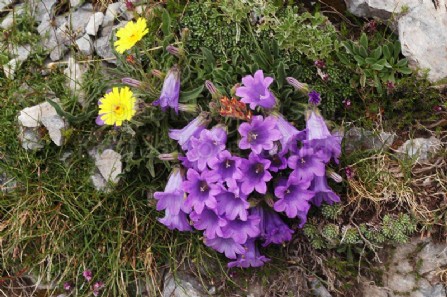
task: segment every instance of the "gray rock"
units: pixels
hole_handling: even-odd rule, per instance
[[[50,51],[50,59],[53,61],[57,61],[61,59],[64,55],[68,49],[66,45],[69,45],[71,42],[71,38],[69,29],[68,22],[65,22],[55,30],[50,26],[44,27],[46,20],[39,25],[41,31],[40,32],[43,38],[41,42],[43,47]]]
[[[104,14],[101,12],[97,12],[91,16],[85,29],[86,33],[93,36],[96,36],[97,33],[99,28],[102,23],[104,18]]]
[[[70,6],[73,7],[77,7],[81,5],[84,1],[85,0],[70,0]]]
[[[426,1],[427,5],[420,5],[407,14],[401,17],[398,23],[399,33],[399,37],[402,47],[402,54],[408,58],[410,66],[415,69],[429,69],[428,78],[430,81],[435,82],[447,77],[447,56],[446,52],[447,36],[447,6],[442,7],[435,9],[432,2]]]
[[[86,26],[89,22],[90,18],[94,15],[95,12],[94,12],[92,4],[85,4],[79,8],[69,15],[69,22],[71,31],[75,39],[76,38],[83,35],[84,35]]]
[[[311,287],[313,292],[315,296],[320,297],[330,297],[332,296],[329,292],[324,286],[318,279],[316,279],[311,281]]]
[[[83,36],[76,40],[76,44],[82,54],[88,56],[92,55],[94,50],[93,43],[93,42],[90,36],[87,33],[83,35]]]
[[[390,275],[389,275],[387,279],[387,287],[388,287],[393,291],[401,293],[408,293],[413,291],[416,286],[416,279],[414,275],[410,274],[404,275],[395,273]]]
[[[0,10],[3,10],[4,9],[15,2],[14,0],[0,0]]]
[[[63,119],[58,115],[54,115],[54,116],[42,118],[42,124],[47,128],[49,135],[51,139],[57,146],[61,146],[63,143],[63,136],[62,134],[65,129],[67,125]]]
[[[107,187],[107,183],[100,173],[96,173],[90,177],[93,185],[94,186],[96,190],[108,192]]]
[[[114,63],[116,63],[116,58],[113,52],[110,41],[112,37],[112,33],[108,35],[103,37],[101,37],[95,41],[94,46],[97,54],[101,57],[108,60],[107,61],[107,62]]]
[[[445,44],[447,44],[447,5],[445,0],[428,1],[424,0],[345,0],[349,11],[356,15],[364,17],[378,17],[386,20],[390,18],[393,22],[392,27],[398,28],[400,41],[402,46],[402,53],[408,58],[410,66],[415,69],[429,69],[428,79],[435,82],[447,77],[447,56],[445,48]]]
[[[363,292],[362,297],[389,297],[388,291],[390,291],[385,288],[381,287],[379,287],[367,281],[362,281],[361,285],[362,291]]]
[[[119,20],[117,19],[127,10],[124,2],[117,2],[115,3],[109,4],[109,5],[106,11],[102,24],[103,28],[114,24],[115,20]]]
[[[10,54],[16,57],[12,59],[7,63],[2,67],[7,78],[12,79],[14,78],[16,69],[28,58],[30,53],[31,53],[31,47],[30,45],[27,45],[23,46],[14,47],[10,48]]]
[[[43,148],[44,146],[38,133],[36,129],[28,128],[24,127],[20,127],[19,130],[19,139],[23,148],[27,150],[39,150]]]
[[[97,153],[95,155],[95,164],[104,179],[113,183],[116,183],[120,180],[118,175],[122,173],[122,168],[121,155],[113,150],[111,149],[105,149],[101,154]]]
[[[17,5],[12,9],[14,10],[8,13],[8,14],[3,20],[0,25],[0,29],[1,28],[5,30],[10,29],[14,24],[15,19],[19,16],[23,15],[24,11],[25,13],[24,4],[22,3]]]
[[[410,158],[414,158],[417,162],[427,161],[430,157],[432,155],[442,148],[442,144],[440,140],[434,137],[427,138],[421,138],[411,139],[407,141],[395,151],[402,155],[406,155],[410,157]]]
[[[29,0],[28,2],[31,9],[31,13],[33,14],[36,21],[40,23],[41,22],[45,20],[49,20],[52,18],[55,5],[58,1],[59,0]]]
[[[409,296],[412,297],[419,297],[417,296],[424,297],[446,297],[446,292],[445,287],[441,284],[437,284],[432,286],[427,280],[423,279],[421,279],[418,283],[418,290],[414,292]]]
[[[432,271],[435,271],[443,266],[447,265],[447,244],[435,243],[429,241],[418,254],[418,258],[423,262],[418,272],[421,274],[425,274]]]
[[[68,127],[68,124],[59,116],[54,108],[47,102],[40,103],[41,104],[23,109],[18,117],[19,124],[22,129],[21,139],[31,143],[31,147],[35,143],[39,144],[40,136],[36,133],[34,133],[37,129],[43,125],[47,130],[51,139],[56,145],[61,146],[63,143],[63,139],[62,135],[64,130]],[[59,103],[59,99],[56,98],[52,101]],[[22,146],[24,147],[22,140]],[[28,143],[26,146],[29,147]]]
[[[12,178],[8,177],[5,173],[0,172],[0,188],[1,192],[5,193],[13,191],[16,187],[17,185],[16,181]]]
[[[350,153],[356,150],[387,150],[391,146],[394,141],[395,133],[379,132],[374,132],[370,131],[360,128],[355,127],[350,129],[345,133],[344,137],[344,148],[346,153]]]
[[[201,284],[191,276],[183,273],[177,273],[175,279],[172,274],[168,274],[165,278],[164,286],[162,296],[165,297],[198,297],[207,296],[203,293],[203,289]]]
[[[87,72],[87,68],[83,65],[76,62],[74,58],[70,56],[68,59],[67,67],[64,71],[65,76],[66,74],[68,86],[74,96],[76,96],[79,103],[83,106],[85,105],[85,95],[82,89],[83,75]],[[91,38],[87,35],[86,33],[87,38]]]
[[[355,15],[362,17],[378,17],[382,19],[389,19],[393,14],[396,15],[400,14],[403,11],[410,10],[420,4],[421,1],[417,0],[345,0],[346,5],[348,10]]]

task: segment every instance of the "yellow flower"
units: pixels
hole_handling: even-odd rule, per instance
[[[111,125],[121,126],[123,121],[129,120],[134,116],[136,112],[135,107],[136,103],[136,99],[133,94],[128,87],[120,88],[114,87],[111,92],[104,95],[104,97],[99,100],[99,116],[100,122],[103,122],[104,124]]]
[[[119,29],[116,34],[118,40],[114,44],[115,48],[118,53],[123,54],[127,50],[132,48],[136,43],[142,39],[142,37],[148,33],[147,24],[145,18],[140,18],[135,22],[128,22],[124,27]]]

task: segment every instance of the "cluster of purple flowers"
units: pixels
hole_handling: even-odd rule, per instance
[[[264,247],[270,244],[281,244],[290,240],[294,231],[282,220],[282,214],[291,219],[299,218],[299,228],[306,224],[307,214],[312,205],[319,206],[324,202],[330,204],[341,201],[328,185],[326,178],[326,165],[332,158],[336,163],[341,153],[341,135],[331,134],[317,108],[319,101],[319,94],[311,93],[306,118],[306,129],[301,131],[296,128],[274,109],[277,100],[269,88],[274,79],[270,77],[264,77],[262,70],[258,70],[253,76],[249,75],[242,79],[242,85],[236,91],[236,95],[253,110],[258,109],[258,115],[254,115],[249,122],[244,122],[238,126],[239,137],[237,153],[228,150],[226,125],[218,124],[209,128],[211,121],[209,114],[204,112],[182,129],[170,131],[169,136],[178,142],[184,152],[184,156],[179,156],[182,165],[174,168],[168,180],[164,192],[156,192],[154,196],[157,201],[157,211],[165,210],[165,216],[158,220],[169,228],[183,231],[202,230],[206,245],[222,253],[231,260],[228,267],[257,267],[270,260],[259,253],[257,244],[261,242]]]

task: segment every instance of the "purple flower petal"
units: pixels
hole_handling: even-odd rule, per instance
[[[162,89],[159,99],[153,102],[153,105],[160,106],[163,111],[166,111],[168,107],[173,108],[178,115],[178,103],[180,91],[180,71],[177,66],[173,66],[168,72],[165,78]]]
[[[258,106],[269,109],[274,107],[276,100],[273,94],[269,89],[270,84],[273,82],[273,78],[269,77],[264,77],[263,70],[259,70],[255,72],[254,76],[248,75],[241,79],[243,85],[236,89],[236,96],[241,97],[241,101],[250,105],[250,108],[254,110]]]

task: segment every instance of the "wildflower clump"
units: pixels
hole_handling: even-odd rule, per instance
[[[146,20],[144,18],[140,18],[135,22],[128,22],[124,27],[119,29],[116,34],[117,39],[114,44],[115,48],[118,53],[123,54],[125,51],[130,49],[148,33],[147,24]]]
[[[291,239],[294,231],[284,220],[284,216],[295,220],[301,229],[306,222],[308,212],[312,205],[320,207],[323,203],[332,204],[341,200],[328,185],[326,177],[326,166],[332,159],[337,163],[341,153],[341,136],[330,132],[318,109],[320,95],[314,91],[310,93],[306,119],[306,128],[300,131],[279,112],[279,101],[269,87],[274,81],[272,77],[264,77],[263,70],[259,70],[242,78],[242,83],[233,88],[235,96],[231,100],[221,94],[209,80],[205,82],[206,88],[211,92],[213,100],[209,105],[211,110],[202,112],[184,128],[170,131],[169,137],[177,141],[183,151],[174,154],[180,163],[173,170],[167,182],[164,192],[156,192],[154,196],[157,201],[157,210],[165,210],[165,216],[158,220],[170,229],[185,231],[199,230],[203,232],[205,244],[231,259],[228,267],[258,267],[269,261],[259,250],[259,242],[263,247],[273,244],[281,244]],[[229,132],[230,122],[237,120],[237,139]],[[297,81],[289,77],[290,82]]]

